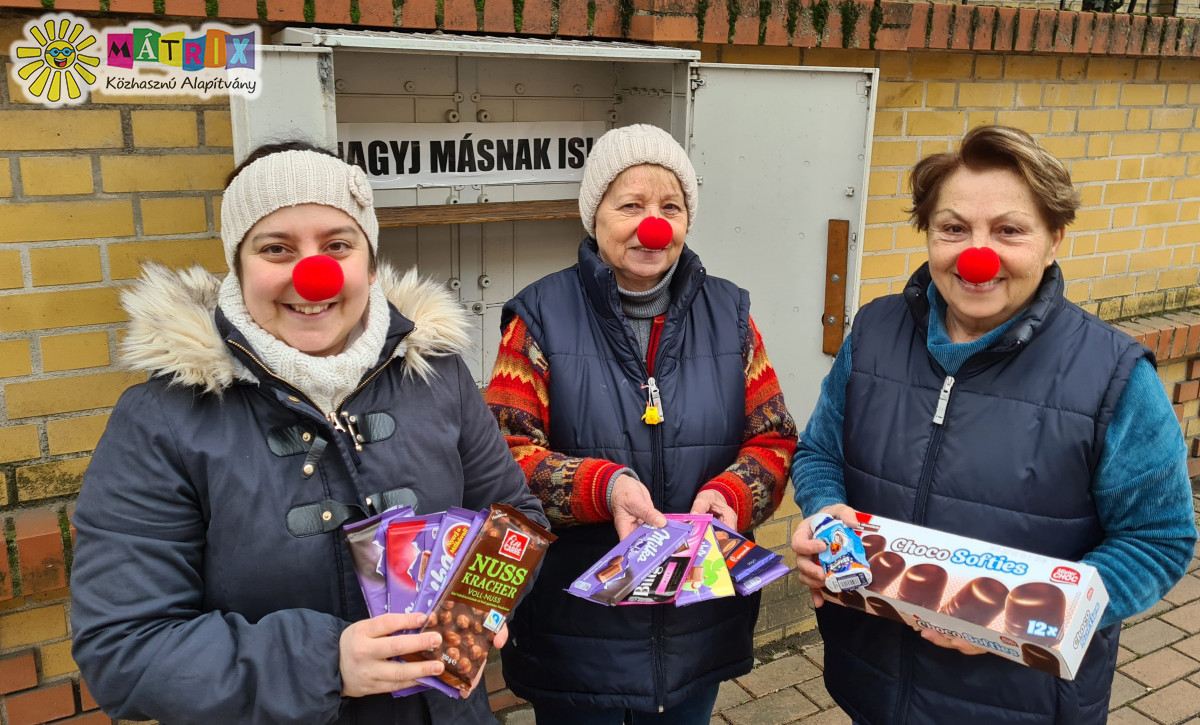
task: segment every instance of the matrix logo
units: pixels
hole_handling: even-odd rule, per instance
[[[258,96],[261,65],[261,31],[256,25],[237,28],[207,22],[198,29],[183,26],[163,27],[147,23],[106,29],[102,40],[86,21],[64,12],[35,19],[25,25],[25,39],[14,42],[10,49],[14,79],[31,99],[51,108],[85,102],[93,87],[111,95],[192,95],[204,98],[216,95]]]
[[[82,52],[96,47],[98,37],[85,21],[66,14],[56,14],[29,21],[24,28],[25,39],[14,42],[10,49],[15,80],[31,98],[38,99],[46,106],[56,107],[81,103],[86,100],[87,90],[99,80],[93,70],[100,66],[100,57]]]
[[[106,74],[102,89],[113,94],[182,93],[199,95],[206,98],[214,94],[232,94],[254,97],[258,94],[261,46],[260,30],[256,25],[237,29],[220,24],[206,23],[197,30],[182,26],[165,28],[147,24],[105,30]]]

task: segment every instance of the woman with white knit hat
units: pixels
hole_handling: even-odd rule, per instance
[[[400,698],[388,694],[442,670],[441,662],[406,663],[389,658],[435,646],[438,634],[390,635],[423,624],[423,614],[384,614],[370,619],[340,527],[394,505],[406,503],[422,513],[508,502],[541,523],[546,520],[502,441],[459,353],[467,348],[469,324],[462,309],[442,288],[376,263],[378,225],[364,172],[304,143],[259,148],[233,173],[223,197],[221,236],[231,273],[222,282],[199,267],[177,273],[154,265],[121,299],[132,321],[122,344],[123,362],[151,379],[124,392],[86,472],[73,520],[77,531],[72,580],[73,655],[95,699],[111,717],[177,723],[494,723],[483,686],[464,701],[429,692]]]
[[[486,399],[533,491],[542,502],[558,539],[547,553],[538,583],[510,624],[512,635],[503,653],[505,681],[514,692],[532,703],[539,725],[645,723],[708,724],[720,681],[749,672],[759,595],[718,599],[686,606],[625,606],[606,608],[563,592],[581,573],[640,523],[665,524],[664,513],[707,513],[746,533],[769,517],[781,500],[797,433],[750,313],[748,293],[727,280],[710,277],[684,241],[697,216],[699,184],[687,154],[667,132],[653,126],[637,125],[610,130],[596,142],[585,165],[578,205],[587,237],[580,246],[578,264],[531,284],[503,308],[504,334]]]

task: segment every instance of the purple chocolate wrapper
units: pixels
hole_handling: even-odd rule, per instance
[[[477,512],[452,506],[444,514],[436,542],[433,548],[428,570],[417,596],[414,611],[427,614],[431,611],[443,586],[461,559],[461,554],[466,552],[487,517],[487,511]]]
[[[780,558],[779,562],[742,581],[734,583],[734,589],[740,595],[748,595],[762,588],[773,581],[787,575],[791,568]]]
[[[439,513],[390,522],[386,534],[387,545],[384,560],[388,599],[388,611],[394,613],[410,613],[414,611],[416,596],[422,584],[443,514]],[[401,526],[406,527],[420,523],[421,529],[410,536],[403,537],[403,551],[397,548],[401,541],[393,535],[393,528]]]
[[[708,514],[665,514],[668,520],[688,523],[692,528],[685,542],[662,564],[651,571],[622,601],[618,602],[618,606],[672,603],[676,600],[683,582],[690,570],[706,531],[712,520],[712,516]]]
[[[675,552],[692,531],[690,524],[669,520],[664,527],[658,528],[643,524],[613,548],[579,577],[565,590],[574,595],[610,606],[617,604],[645,578],[646,574],[661,564]]]
[[[745,580],[766,567],[774,563],[778,556],[769,550],[752,542],[744,536],[714,519],[712,523],[716,540],[735,584]],[[727,542],[737,542],[732,544]]]
[[[382,545],[375,545],[375,536],[380,529],[386,530],[387,525],[394,519],[413,515],[413,509],[405,506],[390,509],[365,520],[343,526],[343,532],[352,556],[358,581],[363,594],[369,616],[374,617],[387,612],[387,602],[386,579],[380,566],[384,550]]]

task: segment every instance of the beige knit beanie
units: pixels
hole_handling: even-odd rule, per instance
[[[307,203],[322,204],[342,210],[356,221],[368,239],[372,252],[377,252],[379,226],[373,206],[373,194],[365,174],[361,168],[347,164],[335,157],[312,151],[289,150],[268,155],[255,161],[243,169],[226,188],[222,202],[221,231],[226,261],[232,271],[238,247],[247,233],[260,219],[281,208]]]
[[[594,236],[596,211],[610,184],[624,170],[640,164],[654,164],[662,166],[674,173],[681,185],[687,207],[689,231],[696,216],[698,203],[697,178],[692,164],[685,151],[667,131],[652,125],[638,124],[611,129],[595,142],[585,164],[579,197],[579,208],[582,221],[588,234]]]

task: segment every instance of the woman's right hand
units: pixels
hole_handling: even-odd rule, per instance
[[[614,524],[621,541],[644,522],[656,527],[666,526],[666,517],[654,507],[651,495],[643,483],[626,474],[622,474],[614,481],[611,502]]]
[[[395,661],[390,658],[434,648],[440,644],[441,636],[435,632],[391,636],[398,631],[419,628],[425,624],[426,615],[389,613],[356,622],[345,629],[340,638],[339,668],[343,684],[342,696],[359,697],[390,692],[414,685],[417,677],[439,675],[444,669],[443,662],[417,660],[410,662]]]
[[[791,541],[791,548],[797,556],[796,569],[801,583],[810,588],[814,607],[820,607],[824,600],[820,591],[825,583],[824,569],[817,559],[817,555],[826,549],[826,542],[814,539],[811,523],[815,515],[804,520],[797,526]],[[857,527],[856,511],[845,504],[836,504],[821,509],[818,514],[827,514],[839,519],[848,526]]]

